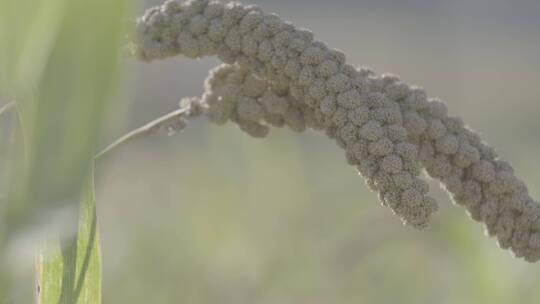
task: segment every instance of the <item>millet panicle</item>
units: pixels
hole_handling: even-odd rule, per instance
[[[214,123],[223,124],[229,121],[236,123],[241,130],[254,137],[265,137],[271,128],[286,126],[298,133],[308,128],[323,131],[344,150],[348,163],[356,167],[370,188],[378,193],[382,204],[389,207],[408,225],[418,228],[425,228],[432,214],[437,210],[437,202],[428,195],[429,186],[419,177],[424,170],[432,177],[439,180],[452,197],[454,202],[465,207],[472,218],[485,224],[488,235],[496,237],[501,248],[510,248],[515,255],[532,262],[540,259],[540,205],[531,198],[524,183],[515,176],[511,166],[498,158],[493,148],[489,146],[459,118],[448,116],[447,106],[440,99],[429,98],[422,88],[408,85],[394,75],[387,74],[379,76],[367,68],[357,68],[346,63],[346,56],[341,52],[315,40],[311,31],[296,27],[273,14],[267,14],[255,5],[244,5],[238,2],[223,3],[218,1],[198,0],[183,1],[169,0],[162,5],[151,8],[138,20],[133,46],[135,56],[145,62],[180,55],[192,58],[216,55],[225,63],[211,70],[205,84],[205,91],[201,97],[184,100],[184,104],[193,104],[193,108],[203,112]]]

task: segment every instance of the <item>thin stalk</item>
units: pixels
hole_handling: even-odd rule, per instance
[[[16,104],[13,100],[12,102],[10,102],[1,107],[0,108],[0,117],[4,114],[15,108]]]
[[[189,108],[181,108],[179,109],[164,115],[126,134],[115,141],[100,152],[95,156],[95,160],[99,160],[106,154],[110,152],[127,143],[146,136],[154,134],[163,129],[172,127],[176,124],[182,121],[182,119],[186,114]]]

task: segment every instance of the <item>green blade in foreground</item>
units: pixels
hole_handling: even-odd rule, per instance
[[[92,178],[87,181],[97,145],[108,110],[121,97],[124,60],[121,55],[133,1],[119,0],[0,0],[0,97],[16,101],[20,124],[20,136],[24,149],[8,161],[15,168],[10,172],[6,199],[0,215],[0,251],[4,250],[3,241],[14,243],[23,234],[47,234],[46,246],[36,254],[37,280],[40,284],[39,303],[100,303],[101,272]],[[35,281],[25,278],[18,281],[15,275],[6,272],[11,285],[21,286],[24,300],[19,300],[18,292],[8,288],[0,291],[0,301],[13,298],[15,303],[30,303],[26,300],[34,295],[33,289]],[[77,213],[59,219],[65,210],[78,210],[80,214],[77,226]],[[35,261],[26,259],[21,264],[30,265]]]
[[[91,174],[86,184],[80,201],[79,214],[79,225],[77,234],[69,240],[53,240],[48,243],[38,257],[37,267],[38,273],[38,304],[94,304],[101,303],[101,259],[98,228],[97,226],[93,174]]]

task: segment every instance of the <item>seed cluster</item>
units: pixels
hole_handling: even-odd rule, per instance
[[[315,40],[311,31],[296,28],[273,14],[265,14],[257,6],[201,0],[182,2],[171,0],[149,10],[138,21],[134,49],[138,58],[148,61],[182,54],[193,59],[216,54],[225,63],[211,71],[205,85],[205,92],[199,101],[210,120],[220,125],[230,120],[251,136],[263,137],[269,132],[269,126],[286,126],[298,132],[308,128],[323,130],[345,150],[349,164],[356,166],[370,188],[378,192],[381,202],[392,209],[406,224],[419,228],[426,227],[431,214],[438,208],[435,200],[428,196],[429,187],[419,176],[424,168],[430,176],[439,179],[457,203],[466,207],[472,218],[485,223],[488,233],[497,236],[501,248],[511,248],[515,255],[533,261],[540,259],[540,206],[529,197],[525,185],[514,176],[512,169],[507,163],[499,160],[492,148],[483,143],[478,135],[466,127],[460,119],[448,116],[445,104],[436,99],[429,99],[423,89],[405,84],[393,75],[376,76],[370,69],[356,68],[347,64],[343,53]]]
[[[311,106],[291,95],[290,89],[277,87],[270,81],[259,78],[248,69],[237,64],[232,65],[224,64],[211,71],[206,83],[206,89],[201,101],[208,106],[207,114],[214,123],[222,124],[230,120],[238,124],[241,129],[252,136],[259,137],[266,136],[270,126],[280,127],[285,126],[299,132],[309,128],[317,130],[324,129],[331,138],[335,138],[340,146],[346,150],[347,159],[351,165],[357,166],[369,186],[380,194],[381,201],[388,206],[408,224],[420,228],[427,224],[429,215],[437,208],[436,202],[426,195],[429,189],[427,183],[418,178],[421,167],[416,146],[405,141],[407,132],[405,128],[398,123],[402,114],[397,107],[395,114],[399,119],[390,124],[382,117],[378,118],[378,111],[389,110],[383,107],[371,109],[361,101],[362,105],[348,110],[339,106],[337,100],[327,103],[335,110],[326,115],[322,112],[320,103]],[[326,99],[339,98],[327,94]]]

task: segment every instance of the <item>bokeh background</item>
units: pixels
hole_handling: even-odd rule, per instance
[[[538,303],[540,296],[540,266],[523,262],[497,247],[495,240],[485,237],[481,226],[468,218],[463,209],[454,206],[434,181],[432,191],[442,205],[427,231],[418,231],[403,226],[390,210],[381,206],[352,167],[347,165],[342,151],[323,135],[310,131],[298,135],[287,129],[272,130],[266,139],[252,139],[232,125],[218,127],[198,118],[190,123],[183,133],[170,137],[158,136],[136,142],[117,151],[96,165],[98,209],[104,268],[103,303],[492,303]],[[540,56],[540,1],[529,0],[250,0],[269,12],[274,12],[298,25],[313,30],[317,39],[344,51],[350,63],[400,75],[406,82],[424,86],[430,96],[438,96],[447,102],[452,115],[460,116],[514,165],[519,176],[526,180],[533,197],[540,198]],[[106,134],[101,140],[103,147],[121,134],[176,108],[180,97],[199,95],[208,70],[219,63],[215,58],[196,60],[177,58],[148,64],[129,61],[126,102],[111,112]],[[139,13],[161,1],[147,1],[138,9]]]
[[[232,125],[220,128],[198,119],[190,123],[185,132],[172,137],[156,137],[143,140],[121,150],[97,166],[98,211],[103,245],[105,303],[525,303],[537,303],[540,296],[540,266],[514,259],[509,253],[498,248],[495,241],[484,236],[482,227],[468,219],[463,209],[454,206],[434,182],[432,188],[441,203],[441,209],[426,232],[404,227],[389,210],[380,206],[374,193],[369,192],[353,168],[347,165],[342,151],[322,135],[310,131],[300,135],[287,130],[273,130],[265,140],[249,138]],[[462,117],[515,166],[519,175],[527,181],[533,197],[540,197],[540,135],[540,85],[540,35],[540,2],[532,0],[461,0],[457,1],[407,0],[360,1],[356,0],[315,1],[257,0],[252,2],[314,32],[317,39],[344,51],[352,64],[369,66],[377,71],[397,73],[407,82],[424,86],[430,95],[447,101],[451,113]],[[219,63],[216,59],[191,60],[179,58],[149,64],[131,63],[129,114],[124,121],[111,123],[104,144],[122,133],[173,109],[181,97],[199,95],[208,70]],[[145,7],[160,3],[147,1]]]

